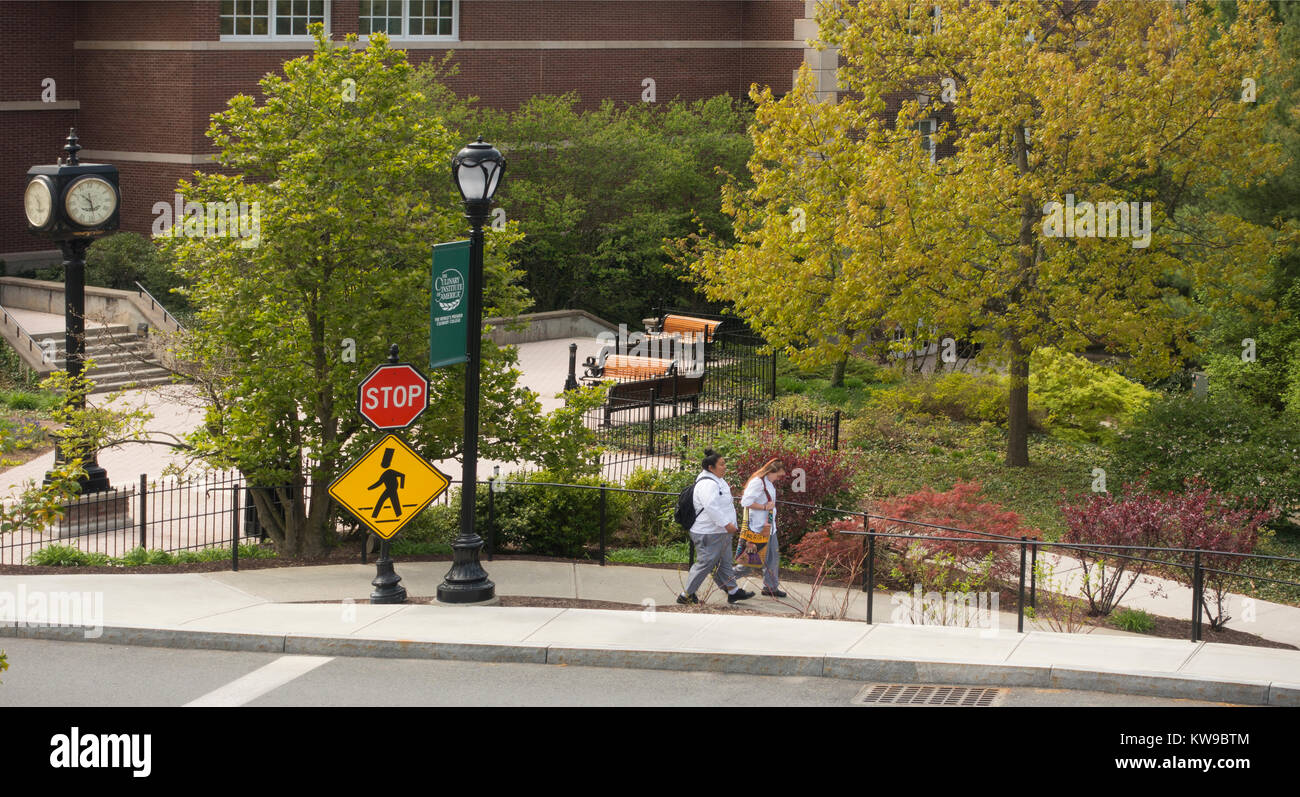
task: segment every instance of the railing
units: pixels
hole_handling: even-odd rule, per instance
[[[1107,556],[1190,570],[1192,575],[1191,642],[1203,641],[1202,621],[1205,610],[1205,575],[1213,574],[1300,588],[1300,583],[1208,567],[1202,564],[1202,557],[1221,556],[1300,564],[1300,558],[1200,549],[1113,544],[1055,542],[1025,537],[1016,537],[981,531],[784,500],[778,500],[776,504],[807,508],[862,519],[863,530],[838,530],[837,534],[864,537],[861,589],[867,596],[866,623],[873,623],[876,538],[954,543],[962,541],[996,545],[1015,545],[1020,547],[1017,612],[1017,631],[1023,634],[1025,606],[1036,607],[1036,561],[1039,547],[1105,552]],[[495,552],[495,517],[494,486],[528,486],[594,490],[600,490],[600,521],[598,531],[599,565],[606,565],[607,530],[605,509],[607,491],[676,497],[676,493],[595,485],[579,485],[544,482],[519,482],[493,479],[479,481],[489,485],[487,529],[485,552],[490,561]],[[874,531],[869,527],[872,521],[904,524],[977,536],[962,537],[903,534]],[[1191,563],[1132,556],[1121,551],[1152,551],[1170,554],[1191,554]],[[694,543],[689,543],[689,563],[694,564]],[[1025,578],[1028,564],[1028,584]]]
[[[12,316],[6,308],[0,305],[0,315],[3,319],[3,323],[7,328],[10,324],[15,328],[19,340],[25,340],[29,350],[33,357],[43,363],[49,362],[45,350],[37,340]]]
[[[162,311],[165,320],[170,321],[175,327],[174,331],[178,331],[183,330],[183,326],[170,313],[145,287],[135,280],[138,296],[147,297],[150,301],[150,309],[152,310],[156,308]]]

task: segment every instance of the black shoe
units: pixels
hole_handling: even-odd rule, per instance
[[[727,600],[730,605],[740,601],[746,600],[755,596],[755,592],[748,591],[743,589],[739,589],[733,594],[729,594]]]
[[[761,591],[761,595],[779,598],[783,598],[787,597],[787,593],[779,589],[772,590],[764,587]]]
[[[689,604],[694,605],[700,603],[696,595],[692,593],[691,595],[679,594],[676,599],[676,603],[685,605]]]

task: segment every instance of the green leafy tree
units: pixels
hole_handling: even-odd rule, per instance
[[[1042,345],[1073,353],[1094,346],[1125,357],[1127,372],[1142,378],[1167,373],[1199,346],[1193,334],[1208,322],[1187,295],[1233,297],[1255,290],[1275,242],[1268,228],[1195,201],[1282,171],[1281,149],[1260,136],[1277,97],[1242,102],[1242,76],[1281,80],[1275,23],[1262,3],[1240,3],[1235,20],[1224,26],[1209,5],[1140,3],[917,3],[900,0],[822,3],[818,15],[822,42],[839,50],[840,102],[817,104],[810,71],[803,69],[794,91],[781,99],[756,91],[754,187],[728,195],[737,245],[695,247],[691,263],[709,298],[732,302],[760,333],[798,359],[825,364],[876,341],[888,327],[927,328],[982,343],[987,358],[1003,363],[1009,375],[1007,465],[1028,465],[1030,356]],[[1126,224],[1116,208],[1086,227],[1086,203],[1139,203]],[[951,157],[931,158],[928,142]],[[938,4],[939,26],[924,12]],[[1072,207],[1069,227],[1054,223]],[[806,228],[791,224],[801,210]]]
[[[315,53],[284,64],[284,76],[269,75],[261,81],[263,101],[239,94],[213,120],[208,134],[219,149],[224,173],[200,175],[179,187],[188,200],[258,204],[255,237],[178,237],[167,240],[197,312],[196,325],[180,348],[208,402],[206,424],[189,439],[197,454],[217,466],[240,468],[251,484],[275,489],[253,492],[260,520],[283,555],[311,555],[330,542],[332,507],[325,487],[349,461],[379,440],[356,412],[357,382],[397,344],[403,361],[427,361],[431,244],[465,237],[462,204],[449,179],[450,158],[464,143],[431,113],[403,52],[389,48],[386,36],[374,35],[365,49],[331,43],[317,25]],[[518,386],[515,352],[483,341],[480,456],[490,459],[513,460],[573,454],[569,468],[590,467],[579,455],[591,447],[578,413],[595,396],[578,396],[569,412],[543,417],[535,394]],[[433,371],[430,408],[407,435],[425,456],[435,461],[461,454],[464,365]],[[487,235],[485,315],[515,315],[528,309],[529,299],[505,253],[520,235],[513,224]],[[287,509],[271,512],[272,495]]]
[[[688,235],[698,224],[714,234],[729,237],[727,218],[721,214],[719,190],[728,173],[742,176],[751,145],[746,130],[752,116],[742,103],[727,95],[692,101],[676,100],[660,104],[638,103],[624,106],[608,101],[584,111],[576,92],[557,96],[536,96],[514,111],[483,110],[460,124],[474,125],[464,133],[482,133],[501,143],[510,161],[510,203],[506,217],[517,220],[524,235],[513,247],[538,310],[582,308],[614,321],[637,322],[656,306],[691,305],[699,300],[682,282],[662,248],[664,239]]]

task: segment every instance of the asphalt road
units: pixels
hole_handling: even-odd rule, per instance
[[[0,646],[8,655],[11,668],[0,677],[0,706],[383,706],[716,706],[763,705],[762,695],[782,706],[852,706],[864,683],[830,678],[761,676],[696,672],[349,657],[286,656],[278,654],[158,648],[4,638]],[[1004,691],[1000,706],[1168,706],[1219,705],[1194,701],[1062,690],[1017,688]]]

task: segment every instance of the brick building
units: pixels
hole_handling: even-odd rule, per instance
[[[786,92],[801,61],[822,58],[804,42],[815,34],[810,0],[2,0],[0,4],[0,185],[0,256],[10,273],[54,257],[50,245],[26,232],[22,203],[26,169],[34,163],[53,163],[70,126],[78,128],[85,161],[113,162],[122,171],[122,229],[148,234],[153,203],[172,200],[177,180],[212,162],[213,149],[204,134],[210,118],[234,93],[256,93],[260,76],[313,49],[305,25],[320,19],[334,36],[383,30],[417,63],[455,50],[461,72],[451,85],[496,107],[513,107],[534,94],[576,91],[590,104],[607,97],[632,103],[641,99],[644,78],[653,78],[658,99],[707,97],[725,92],[742,97],[752,82]],[[833,84],[833,64],[812,63]]]

